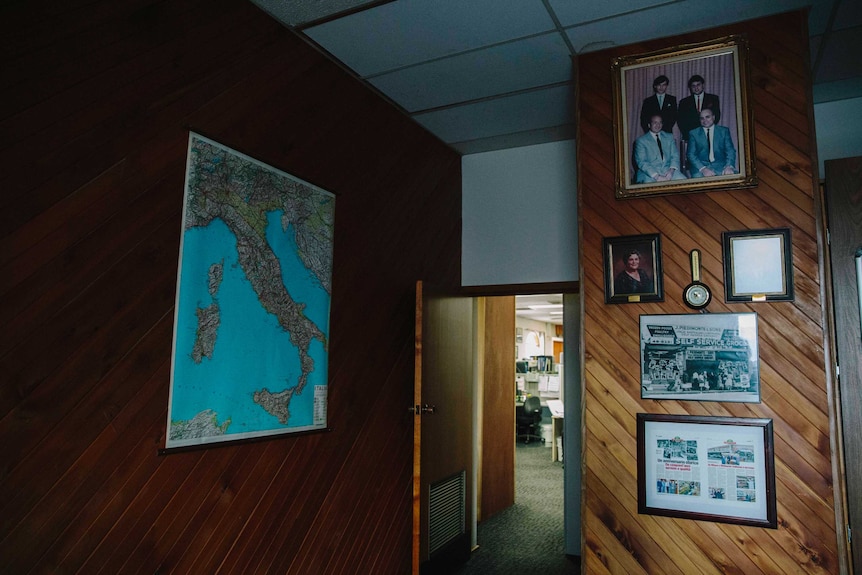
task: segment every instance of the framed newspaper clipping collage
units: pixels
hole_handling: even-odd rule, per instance
[[[638,513],[756,526],[775,529],[777,525],[773,436],[772,419],[696,416],[637,413]]]

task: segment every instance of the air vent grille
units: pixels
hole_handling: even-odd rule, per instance
[[[463,470],[450,477],[430,485],[429,502],[429,556],[444,547],[455,538],[465,533],[465,472]]]

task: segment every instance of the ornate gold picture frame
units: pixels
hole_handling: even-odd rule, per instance
[[[734,35],[701,43],[684,45],[648,53],[616,58],[612,63],[614,105],[616,198],[620,199],[668,194],[754,187],[756,183],[753,125],[749,81],[748,44],[744,36]]]

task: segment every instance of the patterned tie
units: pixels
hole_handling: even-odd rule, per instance
[[[660,141],[660,137],[657,133],[655,134],[657,145],[658,143],[658,148],[660,153],[661,159],[664,159],[662,146]]]

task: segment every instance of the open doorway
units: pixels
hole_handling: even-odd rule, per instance
[[[504,466],[481,466],[485,470],[481,485],[493,484],[488,489],[500,490],[501,484],[511,480],[515,503],[487,513],[483,504],[476,533],[478,546],[471,555],[471,559],[456,572],[461,575],[480,573],[508,573],[513,565],[521,565],[528,572],[542,572],[547,575],[579,572],[577,559],[566,555],[565,478],[563,446],[565,379],[564,295],[560,294],[512,295],[509,311],[515,316],[506,328],[510,334],[496,343],[510,351],[500,353],[508,363],[509,374],[504,376],[505,404],[511,421],[523,413],[525,403],[538,403],[540,412],[535,425],[528,430],[512,427],[513,434],[492,443],[485,435],[485,443],[480,451],[502,448],[510,451],[515,463],[507,472],[514,477],[505,477]],[[487,399],[477,401],[491,410]],[[479,418],[487,426],[489,415]],[[577,299],[575,305],[569,310],[577,314]],[[502,430],[498,420],[494,429]],[[571,467],[577,472],[580,465],[576,464]],[[579,498],[578,491],[573,491],[575,499]]]
[[[538,295],[519,295],[515,297],[515,324],[516,334],[515,343],[516,385],[522,396],[539,396],[544,407],[562,402],[564,398],[563,380],[565,367],[564,361],[564,307],[562,294],[542,294]]]
[[[565,389],[564,316],[563,294],[516,295],[515,382],[516,405],[515,470],[515,511],[518,521],[512,529],[517,531],[522,546],[531,550],[535,571],[548,575],[572,573],[575,566],[565,554],[565,491],[563,438]]]
[[[562,426],[564,414],[564,310],[562,294],[542,294],[538,295],[520,295],[515,297],[515,362],[516,422],[518,427],[515,445],[530,445],[532,440],[538,437],[543,445],[551,448],[551,462],[563,462],[562,442]],[[533,408],[537,405],[541,406],[541,413],[535,413]],[[525,403],[529,403],[528,414],[523,408]]]

